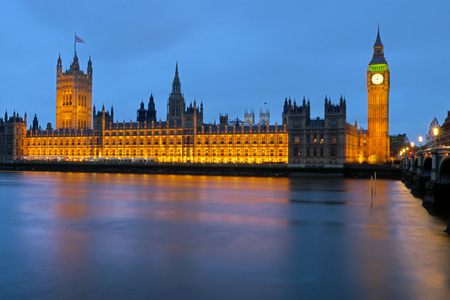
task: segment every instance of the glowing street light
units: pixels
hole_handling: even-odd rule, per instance
[[[421,136],[419,136],[418,141],[419,139],[420,146],[421,148],[421,144],[423,140],[423,137]]]
[[[437,147],[437,140],[438,130],[439,132],[438,127],[435,127],[433,130],[434,138],[435,136],[435,147]]]

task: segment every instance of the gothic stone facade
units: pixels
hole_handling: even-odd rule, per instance
[[[13,118],[0,119],[0,160],[35,159],[98,160],[147,160],[163,162],[204,163],[281,163],[296,166],[342,166],[347,163],[358,163],[369,162],[386,161],[389,151],[388,115],[389,105],[389,73],[378,31],[373,57],[367,72],[368,104],[368,132],[346,122],[346,100],[341,97],[336,105],[326,96],[324,106],[324,119],[310,117],[310,102],[303,99],[301,104],[285,99],[282,114],[282,125],[260,125],[244,124],[230,125],[224,118],[219,126],[203,123],[203,102],[199,107],[195,101],[187,107],[181,88],[177,63],[171,92],[167,104],[167,121],[157,121],[154,99],[151,95],[147,111],[143,102],[137,112],[136,122],[114,122],[114,111],[92,109],[92,63],[89,58],[87,74],[80,71],[76,54],[69,70],[62,74],[61,57],[57,63],[57,81],[56,130],[49,125],[44,131],[38,126],[37,117],[33,122],[33,127],[26,131],[26,121],[15,114]]]

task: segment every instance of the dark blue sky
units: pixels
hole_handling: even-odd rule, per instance
[[[435,115],[442,124],[450,107],[449,71],[450,27],[450,1],[303,1],[65,1],[57,0],[35,1],[0,1],[1,38],[0,59],[0,112],[27,111],[29,119],[36,113],[42,126],[49,122],[55,125],[56,61],[60,52],[65,70],[73,57],[74,32],[84,40],[86,44],[78,44],[78,54],[82,69],[86,70],[88,56],[92,56],[94,72],[93,89],[93,101],[97,107],[114,105],[116,118],[120,121],[136,119],[136,112],[142,99],[147,103],[151,92],[155,98],[158,117],[164,120],[176,62],[178,61],[182,88],[186,101],[204,101],[204,122],[219,120],[219,113],[228,113],[230,118],[243,117],[244,109],[254,109],[257,113],[267,101],[271,114],[271,123],[281,123],[281,112],[284,98],[289,96],[300,101],[304,96],[311,101],[311,117],[322,117],[325,94],[336,104],[341,94],[347,99],[347,122],[367,127],[367,106],[366,69],[371,57],[379,21],[382,41],[391,72],[390,113],[390,134],[407,133],[410,139],[416,141],[419,135],[425,135]]]

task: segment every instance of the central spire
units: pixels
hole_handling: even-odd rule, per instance
[[[181,85],[178,73],[178,64],[176,61],[176,67],[174,81],[173,79],[172,93],[181,93]]]

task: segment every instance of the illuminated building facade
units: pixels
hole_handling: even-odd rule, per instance
[[[368,128],[369,142],[368,161],[371,163],[377,163],[389,161],[389,102],[390,78],[390,73],[387,62],[384,56],[384,48],[381,41],[379,29],[373,49],[373,57],[369,64],[367,71],[368,110]]]
[[[26,131],[26,121],[16,115],[11,119],[0,120],[0,146],[1,160],[35,159],[98,160],[112,161],[121,160],[194,163],[278,163],[300,166],[340,167],[347,163],[375,162],[374,157],[386,161],[389,151],[388,117],[389,71],[383,53],[383,48],[378,31],[373,57],[367,72],[368,104],[368,132],[346,122],[346,100],[341,96],[337,104],[333,104],[329,98],[325,96],[324,119],[310,117],[310,100],[303,99],[301,104],[286,98],[282,110],[282,125],[270,125],[269,112],[262,116],[258,125],[254,124],[254,110],[246,111],[245,121],[228,119],[228,114],[220,114],[220,125],[204,124],[203,119],[203,102],[198,106],[195,100],[187,106],[182,92],[177,63],[171,92],[167,101],[167,121],[156,120],[155,98],[151,95],[146,110],[143,101],[137,111],[135,122],[114,122],[114,109],[106,110],[104,106],[98,111],[92,105],[92,63],[89,58],[87,73],[80,71],[76,54],[69,70],[63,73],[61,58],[58,58],[57,73],[56,126],[54,130],[49,123],[45,130],[40,128],[36,117],[30,130]]]
[[[87,130],[92,129],[92,81],[93,71],[91,58],[89,58],[86,75],[80,68],[78,59],[76,51],[69,70],[63,72],[62,60],[60,56],[57,61],[57,75],[56,110],[56,129],[62,129]]]
[[[217,126],[211,125],[192,128],[175,127],[167,122],[107,122],[111,115],[103,109],[95,116],[95,124],[101,124],[101,127],[94,126],[94,130],[28,130],[25,140],[25,154],[28,159],[49,157],[53,159],[60,158],[76,160],[90,159],[94,157],[104,160],[133,159],[163,162],[222,163],[287,163],[287,144],[288,134],[285,126],[270,125],[264,126]]]

